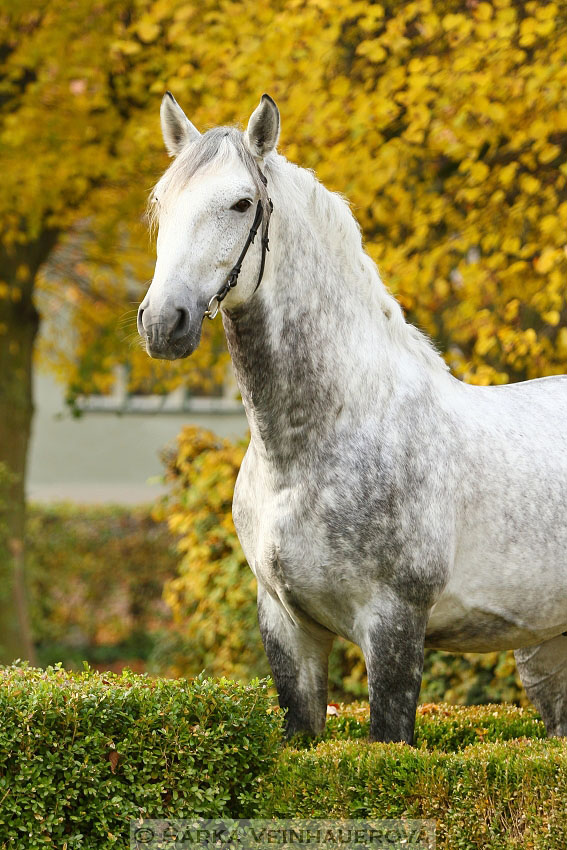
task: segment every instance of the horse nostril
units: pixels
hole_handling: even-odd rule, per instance
[[[140,305],[137,315],[137,326],[138,332],[142,337],[144,334],[144,329],[142,317],[143,317],[144,310]]]
[[[190,317],[188,308],[177,308],[178,318],[171,332],[171,339],[176,340],[182,338],[187,334],[189,327],[189,321]]]

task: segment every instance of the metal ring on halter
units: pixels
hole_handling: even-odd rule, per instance
[[[217,294],[212,296],[209,302],[207,309],[204,313],[204,317],[211,319],[211,320],[215,318],[219,311],[221,302],[218,298]],[[214,312],[211,312],[211,306],[215,300],[216,302],[216,307],[214,308]]]

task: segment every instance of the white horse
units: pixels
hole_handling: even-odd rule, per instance
[[[139,329],[151,357],[187,357],[199,343],[203,315],[214,316],[222,300],[222,318],[252,437],[235,487],[233,516],[245,554],[257,578],[260,629],[290,733],[300,730],[320,731],[325,721],[328,655],[335,634],[361,646],[368,669],[372,740],[412,740],[425,645],[453,651],[489,651],[513,648],[523,682],[552,735],[567,735],[567,454],[567,380],[560,376],[500,387],[472,387],[454,379],[427,339],[406,321],[362,247],[360,231],[345,202],[319,184],[314,176],[276,153],[280,117],[274,101],[265,94],[244,131],[222,127],[200,135],[169,93],[162,102],[162,127],[166,146],[175,159],[153,192],[153,216],[159,224],[155,276],[139,311]],[[252,244],[255,228],[263,235]]]

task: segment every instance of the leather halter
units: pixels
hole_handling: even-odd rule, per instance
[[[246,242],[238,259],[220,289],[210,300],[204,316],[212,320],[218,313],[221,303],[232,289],[237,285],[242,263],[251,244],[253,243],[264,216],[264,209],[260,199],[257,205],[255,217]],[[268,198],[269,213],[267,217],[265,230],[262,236],[262,251],[260,269],[254,292],[256,292],[261,282],[264,272],[266,253],[269,249],[268,231],[270,216],[273,209],[272,201]],[[260,171],[262,182],[267,186],[267,179]]]

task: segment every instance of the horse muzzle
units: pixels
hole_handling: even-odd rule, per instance
[[[197,347],[200,341],[203,315],[201,310],[189,311],[188,307],[165,303],[157,311],[146,299],[139,307],[137,320],[138,332],[146,344],[147,353],[153,358],[172,360],[184,358],[190,355]]]

